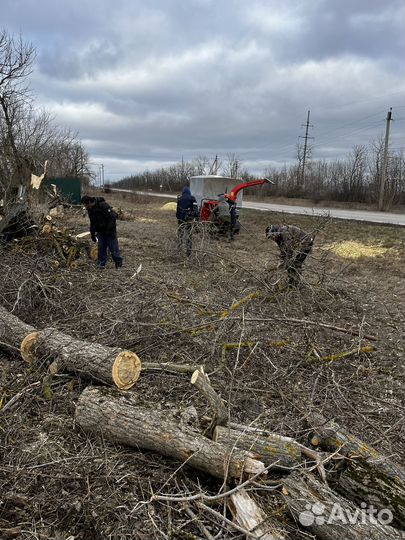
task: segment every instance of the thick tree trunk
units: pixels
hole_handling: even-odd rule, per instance
[[[405,527],[405,470],[391,461],[367,444],[340,427],[336,422],[326,420],[321,414],[310,414],[307,420],[314,431],[311,443],[331,451],[337,451],[341,454],[350,458],[345,465],[345,469],[336,482],[335,489],[345,496],[358,503],[364,502],[375,505],[379,510],[388,509],[393,512],[395,523]]]
[[[168,412],[137,406],[136,397],[128,394],[119,394],[107,388],[87,387],[79,398],[76,410],[76,423],[86,431],[98,433],[110,441],[135,447],[154,451],[166,456],[171,457],[197,469],[219,478],[232,477],[240,479],[244,474],[249,475],[263,472],[265,468],[263,463],[253,458],[248,452],[237,450],[230,452],[228,447],[210,440],[187,427],[180,427],[178,418],[170,418]]]
[[[217,426],[214,431],[213,440],[221,443],[230,447],[234,447],[250,451],[267,466],[272,465],[272,470],[280,470],[289,471],[290,468],[299,464],[301,460],[301,451],[299,445],[296,444],[294,440],[288,437],[284,437],[274,434],[270,434],[266,437],[250,432],[244,432],[233,429],[227,427]]]
[[[138,379],[141,371],[141,362],[135,353],[118,348],[107,347],[99,344],[79,340],[51,328],[37,331],[0,306],[0,325],[1,341],[16,349],[20,350],[23,359],[29,362],[39,359],[48,359],[49,368],[52,373],[60,371],[74,372],[80,376],[112,385],[116,385],[120,389],[126,390],[132,387]]]
[[[357,507],[335,493],[325,484],[319,482],[312,474],[294,472],[284,480],[283,494],[289,509],[297,523],[304,530],[322,540],[388,540],[405,539],[405,533],[394,528],[386,523],[389,519],[388,513],[371,515],[366,511],[372,509]]]

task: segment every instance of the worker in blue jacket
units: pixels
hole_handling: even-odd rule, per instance
[[[192,240],[191,236],[192,228],[192,223],[194,220],[198,221],[198,205],[196,200],[188,186],[184,186],[181,196],[179,196],[177,201],[176,216],[178,223],[177,236],[180,249],[181,248],[185,248],[187,256],[191,256],[192,246]]]
[[[197,202],[195,198],[191,193],[190,187],[186,186],[182,190],[182,195],[178,197],[176,213],[176,217],[179,222],[189,222],[198,219],[198,207]]]

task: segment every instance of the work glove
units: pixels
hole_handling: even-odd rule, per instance
[[[97,239],[95,233],[92,233],[91,235],[91,239],[93,242],[97,242]]]

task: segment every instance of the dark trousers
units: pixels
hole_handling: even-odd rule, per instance
[[[192,252],[192,222],[182,220],[178,220],[177,238],[179,247],[180,249],[185,250],[187,256],[190,256]]]
[[[97,233],[98,245],[98,265],[100,268],[104,268],[106,264],[107,260],[107,251],[109,250],[112,258],[115,263],[116,268],[121,267],[123,260],[120,253],[119,248],[118,240],[116,234],[104,235]]]
[[[233,227],[232,223],[230,219],[216,218],[218,219],[214,222],[217,224],[219,234],[225,236],[229,236],[229,238],[233,240]]]

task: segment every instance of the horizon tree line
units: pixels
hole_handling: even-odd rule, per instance
[[[272,179],[275,184],[245,190],[247,195],[256,197],[275,196],[290,198],[303,198],[318,202],[322,200],[356,203],[365,203],[374,204],[378,203],[384,144],[383,138],[366,145],[355,145],[349,154],[343,159],[329,161],[309,158],[306,164],[304,180],[301,174],[301,167],[299,159],[294,164],[277,168],[269,165],[263,172],[263,176]],[[243,166],[243,162],[233,154],[228,154],[226,160],[214,160],[216,166],[213,172],[212,161],[205,156],[199,156],[189,161],[185,161],[166,167],[127,176],[113,184],[125,189],[150,189],[155,191],[178,192],[188,183],[191,176],[217,174],[239,178],[243,181],[253,180],[258,175],[253,175]],[[405,157],[399,152],[390,154],[385,190],[384,209],[405,204]]]

